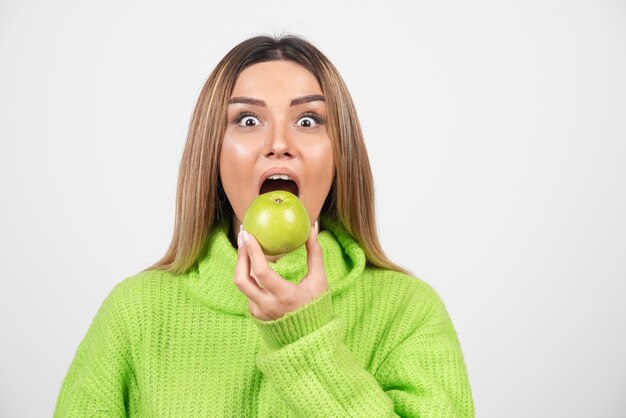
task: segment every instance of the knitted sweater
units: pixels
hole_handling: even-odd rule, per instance
[[[258,320],[249,313],[247,298],[232,282],[237,254],[228,237],[229,226],[225,221],[211,231],[198,261],[188,273],[176,275],[153,269],[130,277],[118,283],[104,301],[79,346],[61,387],[54,416],[59,417],[326,417],[474,417],[473,402],[462,351],[449,316],[440,298],[428,284],[412,276],[368,266],[362,247],[335,223],[324,218],[318,238],[322,248],[329,290],[305,305],[273,321]],[[304,246],[268,264],[286,280],[296,283],[307,273],[306,251]]]

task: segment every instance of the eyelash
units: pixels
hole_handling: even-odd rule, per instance
[[[298,117],[297,120],[299,120],[305,117],[309,117],[315,121],[317,125],[321,125],[325,123],[325,119],[323,118],[319,115],[315,113],[311,112],[305,112]]]
[[[321,125],[325,123],[325,119],[315,113],[311,112],[306,112],[297,117],[297,121],[305,117],[309,117],[314,120],[317,125]],[[248,111],[244,111],[235,116],[232,122],[238,124],[246,117],[251,116],[256,118],[260,120],[260,119],[257,115],[253,113]]]
[[[236,116],[233,120],[233,123],[238,124],[242,121],[244,117],[250,116],[260,119],[257,115],[251,112],[245,111],[247,112],[242,112],[237,115]]]

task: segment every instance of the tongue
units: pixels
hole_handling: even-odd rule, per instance
[[[268,180],[263,183],[261,187],[260,194],[262,194],[273,191],[278,190],[284,190],[289,192],[297,196],[299,196],[298,188],[295,182],[291,180]]]

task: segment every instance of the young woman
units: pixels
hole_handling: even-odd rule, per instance
[[[174,235],[169,250],[160,262],[118,284],[105,300],[82,341],[60,390],[55,417],[115,416],[176,417],[233,416],[380,417],[387,416],[440,417],[473,417],[473,401],[463,356],[453,325],[441,300],[430,286],[389,261],[381,248],[375,228],[373,181],[359,122],[347,88],[332,63],[310,43],[294,35],[275,38],[261,36],[245,40],[230,51],[209,76],[194,111],[180,169]],[[264,255],[256,239],[240,227],[248,205],[263,191],[285,188],[300,197],[314,225],[305,245],[289,253],[271,257]]]

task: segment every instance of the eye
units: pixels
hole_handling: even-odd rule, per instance
[[[259,117],[254,114],[250,112],[242,112],[236,116],[233,122],[243,127],[253,127],[261,124]]]
[[[304,128],[311,128],[316,127],[324,123],[324,119],[318,115],[314,113],[309,112],[302,115],[298,118],[297,125]]]

